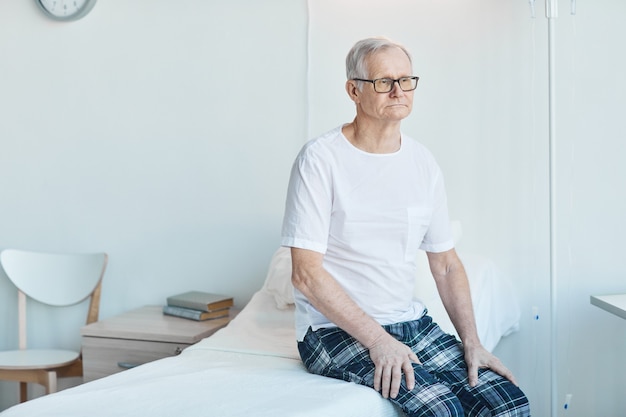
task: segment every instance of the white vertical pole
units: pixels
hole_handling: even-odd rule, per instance
[[[550,288],[551,336],[551,417],[558,417],[558,410],[557,345],[558,341],[557,334],[558,321],[557,316],[557,288],[556,237],[557,232],[556,225],[556,87],[555,48],[555,20],[558,16],[558,0],[546,0],[546,16],[548,20],[549,101],[549,205],[550,243]]]
[[[311,0],[307,0],[307,16],[306,61],[306,95],[305,110],[306,114],[305,119],[305,132],[306,136],[301,140],[304,142],[308,141],[312,137],[310,117],[311,103],[311,92],[310,94],[311,86],[311,40],[312,24],[311,19],[312,11]]]
[[[26,295],[22,291],[18,289],[18,331],[19,349],[23,350],[27,348],[27,337],[26,314]]]

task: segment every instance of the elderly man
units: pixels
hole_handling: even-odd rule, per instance
[[[310,372],[370,386],[398,405],[410,416],[529,416],[528,401],[505,366],[482,346],[478,339],[466,274],[453,246],[442,174],[430,151],[401,132],[401,121],[410,114],[418,77],[414,75],[410,55],[404,47],[385,38],[371,38],[357,42],[348,54],[346,91],[357,108],[354,120],[308,142],[298,155],[291,173],[282,232],[282,245],[291,248],[295,292],[298,347],[303,361]],[[424,305],[412,299],[417,249],[425,249],[441,298],[462,341],[444,333],[427,314]]]

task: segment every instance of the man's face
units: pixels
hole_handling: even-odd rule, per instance
[[[393,84],[393,89],[387,93],[379,93],[375,91],[372,83],[364,83],[362,91],[353,91],[352,98],[357,105],[357,112],[360,116],[383,121],[398,121],[407,117],[412,110],[413,98],[413,91],[403,91],[397,82]],[[401,77],[412,76],[412,67],[408,57],[400,48],[389,48],[370,55],[367,59],[368,79],[388,78],[397,79]]]

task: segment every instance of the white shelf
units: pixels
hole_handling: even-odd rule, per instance
[[[590,299],[591,304],[596,306],[606,311],[616,315],[626,320],[626,294],[614,294],[612,295],[591,296]]]

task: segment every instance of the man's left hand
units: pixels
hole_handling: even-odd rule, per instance
[[[478,383],[478,368],[488,368],[512,382],[513,384],[518,385],[511,371],[503,365],[501,361],[495,356],[486,350],[481,344],[477,346],[464,346],[465,359],[468,369],[468,373],[469,383],[471,387],[475,387]]]

